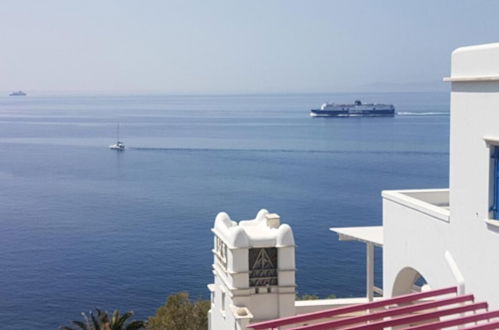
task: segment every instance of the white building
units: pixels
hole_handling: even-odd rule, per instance
[[[499,43],[459,48],[453,52],[451,76],[444,79],[451,83],[450,174],[450,189],[433,190],[383,191],[383,225],[384,233],[383,264],[383,283],[385,295],[391,296],[409,292],[416,277],[422,275],[431,288],[439,288],[457,284],[461,291],[472,292],[480,299],[486,299],[494,308],[499,308],[499,287],[496,283],[499,272],[499,264],[496,260],[496,254],[499,249],[499,218],[496,210],[499,205],[499,168],[498,164],[499,146]]]
[[[401,327],[415,329],[435,329],[467,325],[477,329],[499,328],[499,310],[488,312],[489,307],[499,309],[499,287],[498,283],[499,263],[495,259],[499,246],[499,43],[460,48],[453,52],[451,76],[443,80],[451,82],[450,189],[436,189],[383,191],[383,227],[331,228],[344,240],[356,240],[366,243],[367,271],[366,296],[356,301],[334,300],[321,300],[303,303],[294,301],[294,245],[290,228],[278,229],[287,233],[286,245],[279,241],[276,228],[263,225],[268,214],[262,213],[253,221],[236,225],[223,213],[216,219],[214,232],[230,249],[226,270],[217,265],[222,257],[215,251],[215,283],[210,287],[216,296],[212,298],[211,321],[212,329],[237,329],[246,327],[249,322],[233,327],[234,316],[221,315],[218,295],[230,295],[229,303],[235,307],[245,307],[253,329],[327,329],[339,327],[353,329]],[[281,260],[290,260],[285,268],[286,280],[270,290],[271,299],[262,299],[248,280],[248,249],[285,246],[286,256],[279,257],[279,270]],[[373,274],[373,246],[383,246],[383,290],[374,287]],[[382,294],[383,298],[374,298],[375,293]],[[364,304],[340,307],[360,302]],[[280,297],[281,292],[292,295]],[[258,232],[245,229],[259,228]],[[279,305],[284,300],[286,308]],[[294,313],[294,317],[282,317]],[[268,238],[263,244],[263,236]]]

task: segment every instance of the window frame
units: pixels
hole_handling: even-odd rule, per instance
[[[498,220],[499,216],[499,145],[491,144],[490,147],[490,173],[489,171],[490,179],[490,185],[489,200],[490,204],[489,211],[489,216],[491,219]]]

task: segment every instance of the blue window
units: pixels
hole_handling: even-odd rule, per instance
[[[497,145],[493,150],[492,156],[493,170],[493,178],[492,205],[491,209],[493,216],[494,220],[499,218],[499,148]]]

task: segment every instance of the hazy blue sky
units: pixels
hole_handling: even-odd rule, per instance
[[[223,93],[288,92],[313,92],[442,89],[447,86],[439,81],[449,73],[451,51],[458,46],[499,41],[499,1],[451,1],[433,0],[403,1],[399,0],[345,1],[286,0],[276,1],[201,0],[197,1],[78,0],[2,0],[0,7],[0,90],[108,92]]]

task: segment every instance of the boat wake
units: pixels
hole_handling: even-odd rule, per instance
[[[324,154],[357,154],[359,150],[321,150],[287,149],[255,149],[233,148],[175,148],[153,147],[127,147],[128,150],[164,152],[243,152],[272,153],[305,153],[309,154],[313,153]],[[390,150],[363,150],[362,154],[404,154],[411,155],[409,154],[428,155],[447,155],[449,152],[433,151],[412,151]]]
[[[450,113],[448,112],[397,112],[397,115],[402,116],[449,116]]]

